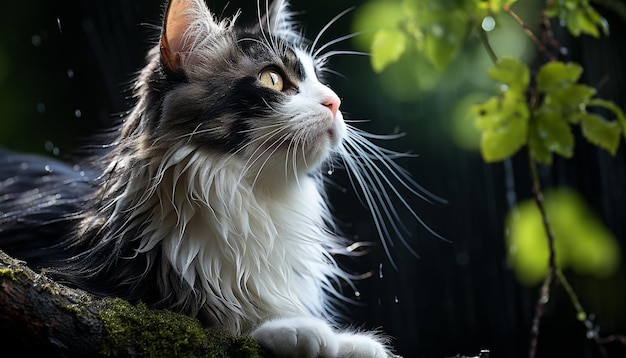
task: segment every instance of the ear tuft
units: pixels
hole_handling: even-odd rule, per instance
[[[293,20],[293,15],[289,9],[289,4],[287,0],[274,0],[264,8],[259,8],[259,13],[266,13],[261,17],[259,14],[259,23],[256,27],[257,31],[267,32],[273,35],[289,41],[298,39],[302,36],[295,30],[295,24]]]
[[[213,16],[206,6],[203,0],[173,0],[169,1],[163,23],[160,44],[161,59],[165,66],[173,72],[181,72],[186,59],[191,53],[196,42],[200,39],[209,37],[212,32],[219,26],[214,21]]]

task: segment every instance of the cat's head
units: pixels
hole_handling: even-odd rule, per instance
[[[284,1],[276,0],[270,5],[260,0],[258,22],[247,27],[237,24],[238,15],[226,20],[218,20],[201,0],[171,0],[167,8],[159,46],[152,51],[150,65],[144,70],[139,82],[139,99],[142,103],[143,111],[140,122],[133,124],[144,135],[145,147],[165,150],[182,146],[191,146],[207,153],[216,153],[246,162],[252,171],[262,168],[300,175],[320,165],[342,141],[346,130],[340,110],[340,98],[318,78],[324,61],[316,60],[306,42],[295,29]]]

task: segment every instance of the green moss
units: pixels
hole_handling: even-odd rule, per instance
[[[7,279],[12,281],[13,280],[15,279],[15,269],[7,268],[0,268],[0,279],[5,280]]]
[[[132,305],[125,301],[119,299],[107,300],[108,309],[102,311],[100,316],[105,328],[103,354],[110,356],[165,357],[235,357],[239,358],[250,357],[260,358],[258,343],[253,338],[242,336],[237,336],[217,330],[203,328],[199,321],[183,315],[164,310],[151,310],[143,304]]]

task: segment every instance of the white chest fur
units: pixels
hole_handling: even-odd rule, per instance
[[[223,158],[195,152],[190,148],[182,148],[172,153],[154,177],[150,197],[141,204],[151,206],[150,222],[142,232],[140,252],[146,252],[161,247],[164,265],[170,265],[184,281],[198,291],[188,293],[201,298],[221,325],[235,332],[246,332],[265,319],[306,314],[328,317],[333,315],[327,299],[335,292],[332,283],[336,277],[344,275],[327,252],[339,246],[339,239],[326,229],[329,214],[318,185],[313,178],[304,176],[289,186],[273,187],[243,176],[245,163],[239,163],[231,157]]]

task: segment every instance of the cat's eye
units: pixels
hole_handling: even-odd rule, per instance
[[[273,69],[264,69],[259,75],[259,79],[262,84],[267,87],[273,89],[277,91],[283,91],[284,87],[284,81],[280,73]]]

